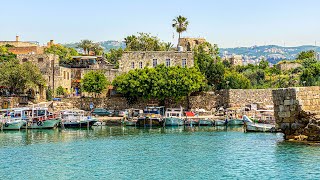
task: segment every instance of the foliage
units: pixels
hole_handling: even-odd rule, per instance
[[[314,50],[311,50],[307,51],[303,51],[298,54],[297,57],[298,60],[302,60],[306,59],[315,58],[316,52]]]
[[[93,44],[93,41],[86,39],[85,40],[81,40],[79,44],[77,46],[78,48],[82,48],[84,52],[84,53],[88,55],[91,48]]]
[[[16,60],[12,60],[5,62],[0,65],[0,85],[3,86],[7,87],[9,89],[10,93],[20,93],[27,89],[28,88],[33,88],[37,86],[43,86],[45,85],[45,81],[38,67],[37,67],[29,62],[28,62],[21,64]]]
[[[62,94],[62,96],[66,94],[66,90],[61,86],[59,86],[56,90],[56,95],[61,96]]]
[[[49,54],[53,54],[58,55],[60,60],[60,64],[67,64],[71,62],[72,58],[72,56],[76,56],[79,55],[77,51],[75,49],[63,46],[64,45],[57,44],[55,44],[45,49],[45,53]]]
[[[300,77],[300,84],[305,86],[309,86],[320,85],[320,62],[319,62],[311,64],[308,68],[306,68],[304,69]]]
[[[16,55],[12,53],[9,52],[7,46],[0,46],[0,63],[3,62],[5,62],[16,59]]]
[[[127,36],[125,39],[126,46],[125,51],[161,51],[165,50],[165,46],[164,44],[160,42],[159,38],[155,36],[152,36],[148,33],[138,33],[137,37],[136,35]]]
[[[105,90],[110,83],[108,81],[103,72],[99,71],[88,71],[90,72],[86,73],[81,81],[81,86],[83,91],[86,92],[90,93],[99,94],[104,90]]]
[[[101,46],[101,45],[97,43],[93,43],[89,49],[94,52],[95,55],[102,55],[104,50]]]
[[[164,65],[160,65],[155,68],[150,68],[138,69],[132,70],[125,74],[119,76],[113,81],[113,85],[117,88],[117,91],[123,94],[128,98],[134,99],[138,97],[141,97],[149,99],[152,98],[156,98],[162,100],[169,98],[179,99],[203,88],[205,84],[205,79],[203,75],[195,68],[183,68],[178,66],[172,67],[165,67]]]
[[[232,72],[226,72],[223,84],[223,88],[226,89],[247,89],[251,87],[250,84],[250,80],[247,78],[242,74],[238,73],[234,71],[230,71]]]
[[[46,90],[46,97],[47,101],[51,101],[53,97],[53,95],[52,91],[50,87],[49,86]]]
[[[189,22],[186,17],[184,17],[180,15],[174,19],[173,20],[172,27],[175,28],[176,31],[179,35],[178,45],[179,47],[180,36],[181,38],[181,33],[186,31],[189,24]]]
[[[115,65],[115,68],[118,68],[119,67],[119,63],[118,62],[121,58],[123,53],[123,49],[121,48],[117,49],[112,49],[107,53],[105,55],[107,61]]]

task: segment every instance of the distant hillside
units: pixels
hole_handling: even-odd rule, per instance
[[[104,49],[105,51],[109,51],[111,49],[116,49],[121,48],[119,47],[125,48],[125,43],[123,42],[116,41],[110,40],[108,41],[104,41],[98,42]],[[78,50],[80,52],[83,50],[78,48],[77,47],[78,43],[68,43],[63,45],[65,45],[65,46],[74,48]]]
[[[286,60],[290,60],[295,59],[298,53],[302,51],[313,50],[320,52],[320,47],[318,46],[309,46],[309,45],[294,47],[285,47],[274,45],[268,45],[266,46],[256,46],[248,47],[226,48],[221,48],[220,50],[221,56],[234,54],[241,55],[243,56],[244,60],[253,60],[266,59],[271,63],[275,64],[280,61],[286,59]]]

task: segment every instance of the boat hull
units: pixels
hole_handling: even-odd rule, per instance
[[[164,121],[164,125],[167,126],[182,126],[184,125],[184,121],[182,119],[178,118],[165,118]]]
[[[7,122],[3,124],[2,125],[2,129],[5,130],[18,130],[22,129],[22,127],[27,123],[23,120],[17,120],[19,121]]]
[[[98,122],[95,120],[88,120],[88,121],[72,122],[62,122],[62,125],[61,126],[65,128],[85,128],[92,127],[94,123]]]
[[[190,126],[197,126],[199,123],[197,121],[193,120],[187,120],[186,122],[185,120],[185,125]]]
[[[244,124],[243,120],[235,119],[231,119],[233,120],[228,120],[228,125],[244,125]]]
[[[163,123],[161,119],[156,118],[150,119],[144,118],[142,119],[138,119],[137,123],[135,124],[139,127],[156,127],[163,126]]]
[[[127,126],[136,126],[137,121],[124,121],[124,125]]]
[[[227,123],[223,120],[215,120],[214,123],[215,126],[225,126],[226,124]]]
[[[277,132],[274,125],[266,124],[249,124],[245,125],[246,127],[246,131],[249,132]]]
[[[57,119],[48,120],[37,122],[28,123],[28,124],[27,128],[30,129],[52,129],[58,126],[61,121],[58,117]],[[25,129],[25,126],[24,127]]]
[[[199,126],[212,126],[213,122],[210,120],[199,120]]]

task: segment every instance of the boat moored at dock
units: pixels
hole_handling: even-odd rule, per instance
[[[244,127],[246,132],[277,132],[276,127],[275,129],[275,125],[269,124],[258,123],[254,123],[250,118],[245,115],[243,116],[243,120],[245,123]]]
[[[93,124],[97,122],[97,120],[96,119],[89,116],[85,116],[84,113],[86,113],[82,110],[64,110],[60,112],[61,114],[62,121],[61,122],[61,126],[67,128],[88,128],[92,126]]]
[[[146,107],[143,111],[143,112],[142,116],[138,118],[136,125],[139,127],[152,127],[163,126],[164,107],[162,106],[158,106],[160,107]]]
[[[164,122],[164,126],[183,126],[184,124],[184,120],[182,119],[183,115],[183,108],[181,107],[179,108],[167,108],[165,114]]]

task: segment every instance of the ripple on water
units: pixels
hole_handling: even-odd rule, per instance
[[[230,129],[209,127],[203,128],[168,128],[144,129],[117,127],[97,127],[91,130],[32,130],[16,132],[12,131],[0,133],[0,159],[1,179],[87,179],[91,178],[100,179],[300,179],[304,178],[311,179],[320,179],[320,148],[316,146],[310,146],[286,142],[282,140],[282,134],[248,133],[243,133],[241,128]]]

